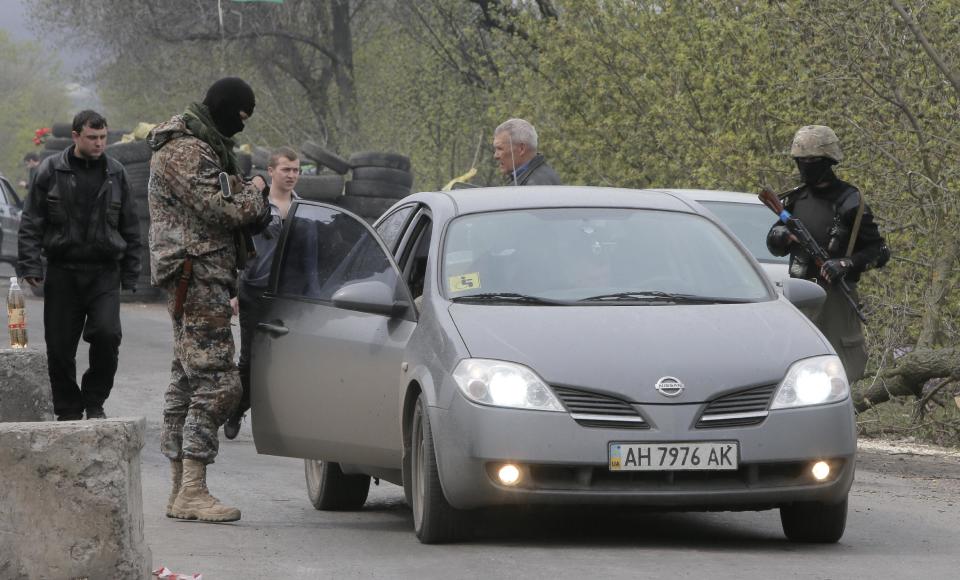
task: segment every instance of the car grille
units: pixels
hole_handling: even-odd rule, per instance
[[[565,387],[552,386],[553,391],[560,399],[575,421],[582,426],[633,429],[649,429],[650,426],[633,406],[623,400],[591,392]]]
[[[696,425],[697,428],[712,428],[753,425],[763,422],[768,413],[767,409],[777,385],[773,384],[749,389],[721,397],[708,403]]]

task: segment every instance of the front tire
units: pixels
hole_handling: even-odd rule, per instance
[[[318,510],[333,511],[352,511],[361,509],[368,497],[370,482],[370,475],[348,475],[343,473],[339,464],[334,462],[326,462],[318,460],[305,459],[305,472],[308,495],[313,506]]]
[[[842,502],[834,504],[828,504],[816,502],[803,502],[781,507],[780,512],[783,530],[788,539],[794,542],[811,543],[836,543],[843,535],[845,529],[848,501],[845,497]]]
[[[425,544],[445,543],[459,539],[461,532],[462,513],[450,506],[444,495],[439,477],[432,432],[426,410],[426,401],[421,393],[415,407],[411,423],[411,458],[409,492],[414,519],[414,529],[419,540]]]

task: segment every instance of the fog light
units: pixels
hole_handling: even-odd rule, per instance
[[[520,470],[516,465],[510,464],[505,464],[498,471],[498,476],[499,480],[503,485],[510,486],[516,485],[520,479]]]
[[[814,477],[817,481],[823,481],[829,476],[830,472],[830,466],[826,462],[822,461],[817,461],[812,467],[812,473]]]

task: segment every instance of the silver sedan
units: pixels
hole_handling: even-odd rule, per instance
[[[631,504],[666,509],[743,510],[779,509],[785,534],[794,541],[836,542],[843,534],[856,450],[854,415],[844,371],[829,343],[797,308],[815,309],[825,295],[816,284],[787,278],[779,294],[748,250],[713,214],[676,193],[588,187],[529,187],[479,189],[416,194],[399,201],[373,227],[341,208],[314,202],[296,202],[283,232],[253,347],[252,372],[253,433],[259,453],[304,458],[309,495],[317,509],[361,509],[374,476],[403,486],[413,512],[415,533],[426,544],[462,538],[473,511],[488,506],[518,504]]]

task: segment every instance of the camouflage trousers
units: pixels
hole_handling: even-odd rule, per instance
[[[174,317],[175,285],[166,286],[168,299],[167,306],[173,323],[174,337],[174,354],[171,370],[171,382],[165,394],[161,443],[162,453],[172,460],[189,459],[209,464],[213,462],[219,450],[218,430],[238,404],[242,393],[238,372],[234,360],[235,347],[230,325],[231,315],[229,284],[221,282],[209,282],[194,278],[189,286],[181,319]]]

